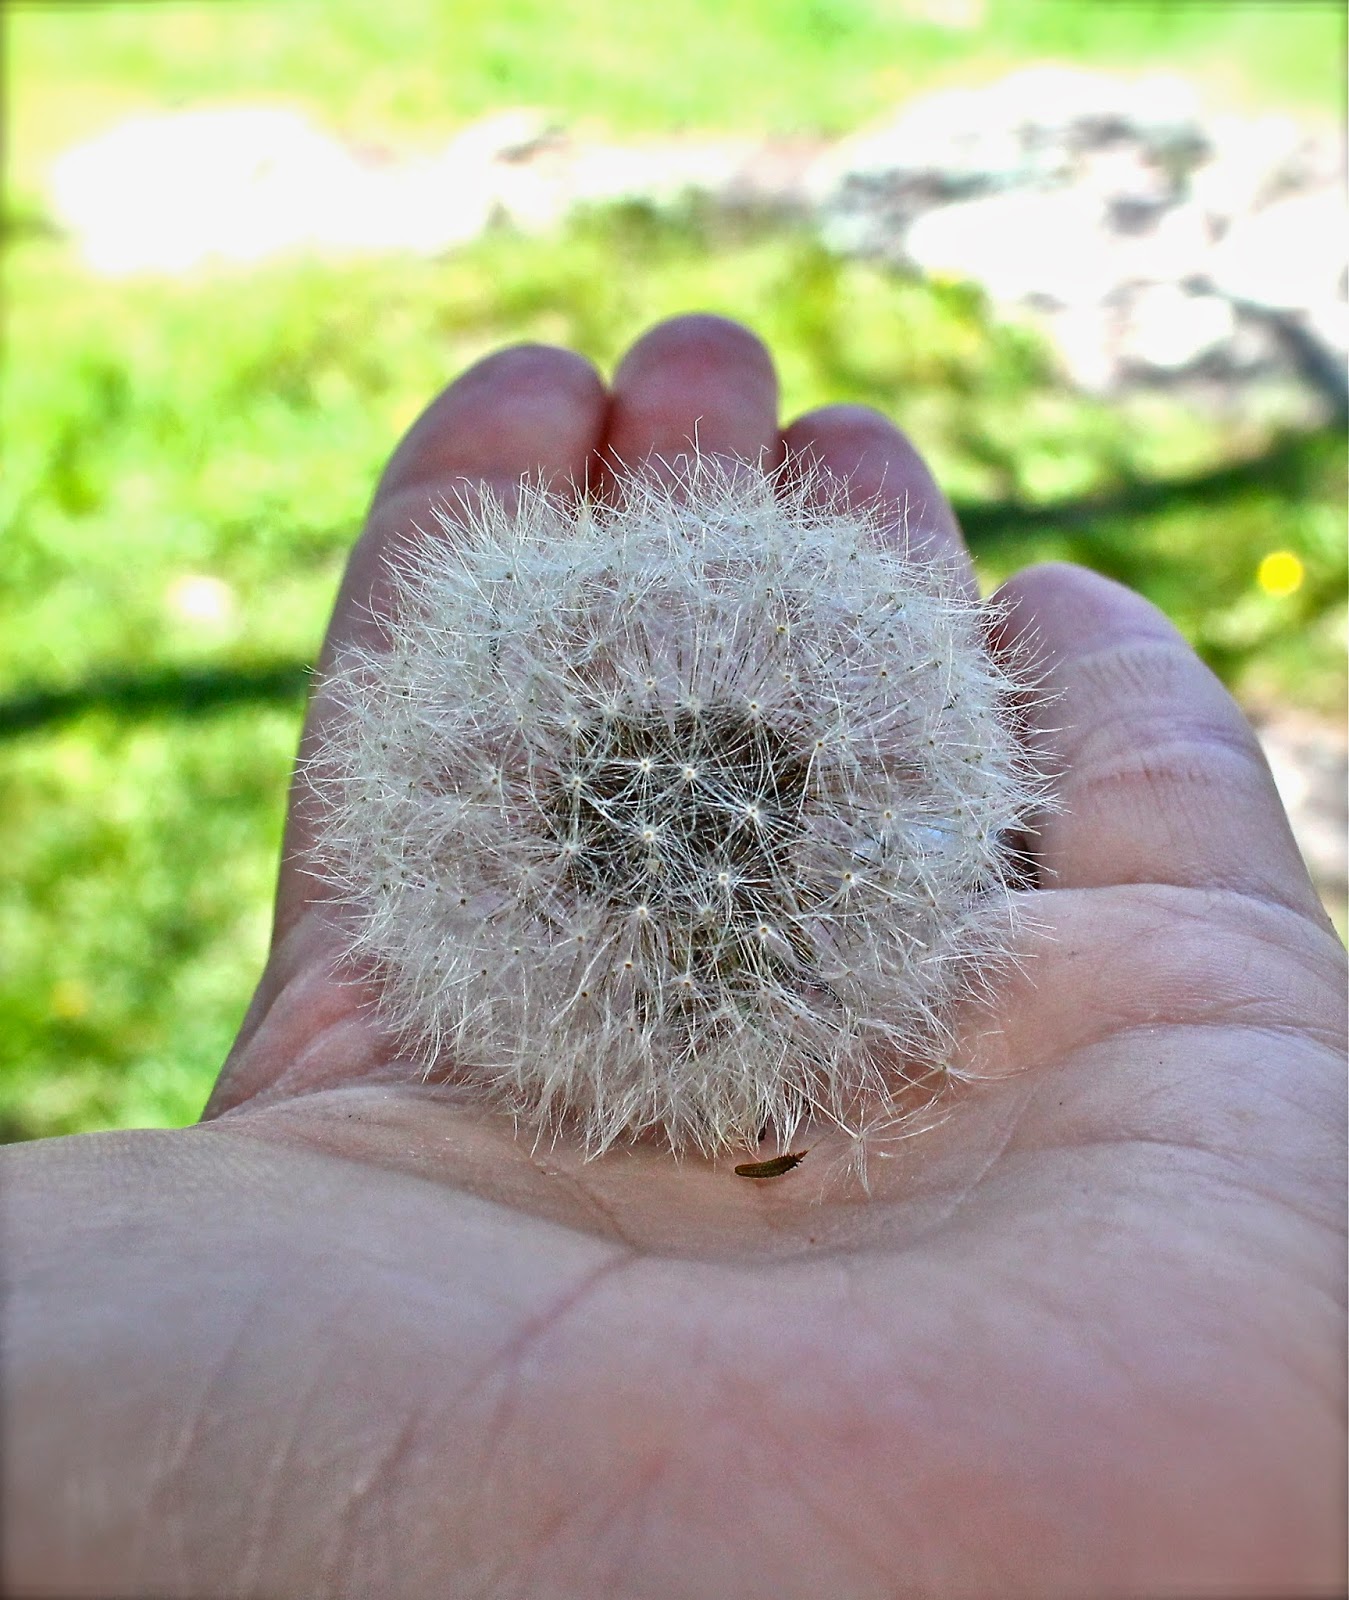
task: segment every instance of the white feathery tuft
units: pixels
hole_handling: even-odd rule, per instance
[[[771,1135],[785,1148],[804,1119],[818,1116],[858,1133],[910,1083],[945,1073],[951,1008],[1007,956],[1013,927],[1011,839],[1046,795],[1014,728],[1014,708],[1034,686],[986,649],[989,610],[969,598],[953,570],[885,543],[877,514],[846,505],[834,480],[696,459],[667,484],[632,476],[607,503],[569,503],[526,481],[512,510],[491,498],[437,510],[438,527],[392,569],[393,605],[381,648],[348,648],[329,685],[343,706],[307,775],[320,800],[319,867],[351,903],[352,960],[379,972],[382,1015],[423,1067],[478,1086],[540,1134],[572,1126],[591,1154],[653,1130],[676,1152],[714,1153]]]

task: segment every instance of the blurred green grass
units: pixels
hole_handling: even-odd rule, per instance
[[[196,1116],[245,1008],[265,950],[268,906],[304,682],[363,503],[392,444],[428,397],[472,359],[504,343],[533,338],[577,347],[606,369],[651,321],[692,307],[748,320],[779,356],[786,414],[840,398],[877,405],[911,431],[968,517],[990,585],[1027,560],[1065,554],[1132,582],[1169,610],[1228,681],[1250,700],[1343,707],[1345,445],[1335,435],[1287,442],[1260,474],[1223,477],[1226,462],[1269,443],[1258,425],[1218,425],[1161,396],[1112,407],[1065,392],[1036,337],[997,320],[970,287],[910,282],[830,256],[803,233],[694,206],[666,215],[632,205],[585,214],[548,239],[496,232],[441,261],[286,262],[171,281],[100,281],[83,272],[62,240],[30,231],[9,248],[0,594],[0,1136],[16,1139],[97,1127],[184,1123]],[[460,5],[371,8],[243,3],[235,7],[111,7],[80,17],[24,16],[17,32],[31,156],[83,84],[101,107],[293,88],[308,104],[421,129],[514,100],[543,104],[569,117],[601,111],[615,132],[683,126],[839,127],[894,95],[890,74],[967,70],[1053,48],[1104,61],[1184,57],[1219,32],[1243,93],[1269,104],[1292,92],[1327,105],[1323,14],[1311,12],[1279,37],[1246,8],[1122,6],[1093,30],[1088,7],[1004,4],[976,63],[968,41],[863,4],[780,4],[717,7],[745,60],[719,78],[696,35],[715,11],[691,0],[650,11],[636,36],[584,33],[597,13],[510,0],[491,15]],[[1262,556],[1289,549],[1306,569],[1296,593],[1271,597],[1254,580]],[[1036,506],[1115,496],[1083,516],[1037,516]],[[1147,488],[1161,477],[1191,484],[1161,499]],[[435,81],[453,39],[455,71]]]
[[[842,132],[939,83],[981,81],[1031,60],[1052,58],[1092,65],[1182,73],[1229,106],[1285,107],[1337,117],[1343,101],[1344,8],[1298,0],[1267,5],[1238,0],[963,0],[618,0],[500,0],[490,7],[473,0],[194,0],[169,0],[153,9],[128,3],[18,9],[11,18],[16,161],[21,178],[49,152],[128,110],[239,97],[297,100],[354,135],[435,135],[504,105],[525,104],[617,134],[716,129],[779,133]],[[952,26],[963,10],[978,26]]]

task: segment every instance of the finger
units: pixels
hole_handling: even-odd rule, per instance
[[[825,494],[831,482],[840,485],[847,503],[878,516],[883,534],[904,553],[949,564],[965,588],[975,593],[973,568],[955,514],[916,448],[894,424],[871,408],[843,404],[824,407],[801,416],[784,431],[782,438],[788,473],[805,473],[822,469],[826,475]]]
[[[1011,612],[1000,631],[999,648],[1039,661],[1047,694],[1028,709],[1032,740],[1054,771],[1061,812],[1040,818],[1031,852],[1046,887],[1085,888],[1144,883],[1238,891],[1322,917],[1321,909],[1256,737],[1233,699],[1161,612],[1132,591],[1078,567],[1053,564],[1028,569],[999,591]]]
[[[571,352],[540,346],[520,346],[495,353],[472,367],[433,401],[396,449],[376,491],[367,524],[350,557],[320,661],[320,672],[330,665],[338,648],[356,641],[378,645],[391,596],[399,549],[415,533],[448,537],[430,514],[437,503],[470,502],[476,494],[491,493],[509,505],[523,477],[541,478],[562,494],[579,492],[602,435],[607,404],[604,386],[591,364]],[[293,789],[280,878],[274,940],[281,940],[305,905],[324,891],[305,870],[315,839],[316,801],[301,781]],[[301,765],[321,744],[328,720],[338,711],[320,681],[301,743]]]
[[[679,478],[695,455],[758,462],[770,471],[777,465],[779,448],[777,425],[778,386],[772,359],[763,344],[743,326],[715,316],[700,314],[679,317],[656,326],[635,343],[616,371],[601,470],[604,490],[627,468],[665,479]]]
[[[415,527],[430,535],[438,530],[430,508],[442,503],[451,508],[487,492],[510,505],[523,477],[538,478],[566,497],[585,488],[587,469],[603,430],[607,400],[602,380],[588,361],[573,352],[541,345],[522,345],[496,352],[473,366],[432,401],[396,448],[376,490],[365,528],[349,559],[324,650],[324,664],[338,643],[374,635],[390,596],[389,558]]]
[[[536,471],[577,481],[583,478],[586,454],[603,424],[606,402],[603,383],[591,363],[573,351],[549,346],[524,344],[497,351],[470,367],[430,403],[397,446],[379,482],[373,504],[418,487],[438,487],[451,480],[512,480]]]

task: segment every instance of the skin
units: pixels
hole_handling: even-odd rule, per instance
[[[5,1592],[63,1595],[833,1597],[1331,1594],[1344,1586],[1345,969],[1248,724],[1164,617],[1135,595],[1081,569],[1045,565],[1013,579],[999,648],[1032,638],[1056,699],[1029,713],[1065,806],[1036,832],[1023,969],[963,1016],[956,1065],[980,1076],[921,1137],[876,1142],[865,1195],[839,1136],[812,1129],[807,1160],[771,1183],[735,1177],[736,1153],[711,1164],[637,1146],[585,1165],[567,1143],[538,1148],[450,1084],[418,1085],[369,1017],[369,989],[330,976],[341,916],[305,868],[311,825],[301,798],[290,816],[273,951],[243,1029],[199,1127],[54,1140],[4,1151]],[[771,358],[744,328],[686,316],[639,339],[607,387],[579,356],[541,346],[502,350],[436,398],[394,453],[347,571],[326,647],[378,624],[382,565],[434,497],[484,484],[505,496],[526,471],[605,491],[604,461],[703,451],[813,457],[866,495],[878,491],[933,550],[960,548],[955,520],[913,447],[878,414],[832,406],[780,428]],[[306,738],[330,711],[320,688]]]

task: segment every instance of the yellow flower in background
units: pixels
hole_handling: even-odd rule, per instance
[[[84,985],[75,979],[63,978],[53,984],[49,997],[49,1008],[53,1020],[71,1022],[83,1018],[90,1010],[90,997]]]
[[[1283,598],[1296,592],[1304,582],[1305,570],[1302,560],[1289,550],[1278,550],[1269,553],[1260,562],[1256,576],[1258,585],[1263,592],[1275,598]]]

